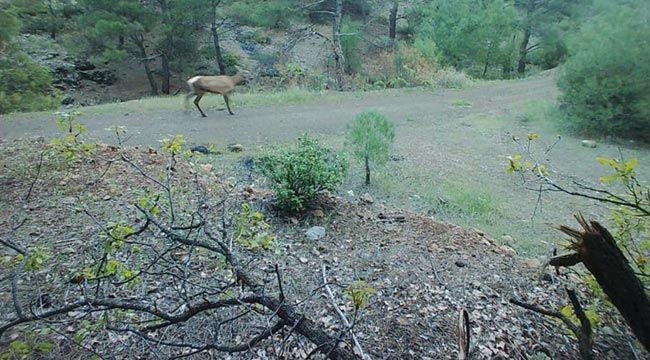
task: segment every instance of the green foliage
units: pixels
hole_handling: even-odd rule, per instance
[[[243,203],[238,214],[234,217],[233,222],[235,231],[234,236],[235,242],[249,250],[255,250],[262,249],[267,250],[272,247],[274,240],[273,234],[269,232],[270,224],[264,220],[264,215],[259,211],[254,211],[248,203]]]
[[[357,73],[362,70],[362,62],[359,50],[359,44],[361,40],[361,36],[359,34],[360,28],[359,24],[348,17],[344,17],[342,25],[342,35],[340,39],[344,57],[345,59],[345,72],[349,74]]]
[[[18,339],[11,341],[5,351],[0,352],[0,360],[21,359],[29,359],[47,357],[47,354],[51,351],[54,346],[50,341],[40,341],[36,335],[30,335],[23,339]]]
[[[430,4],[420,5],[421,21],[418,28],[415,44],[425,54],[432,56],[435,51],[445,63],[459,69],[465,69],[473,75],[484,77],[488,76],[488,70],[495,68],[499,70],[512,68],[514,57],[514,45],[511,39],[514,28],[515,13],[512,7],[507,5],[503,0],[493,0],[478,2],[471,0],[460,0],[458,1],[436,1]]]
[[[605,206],[609,206],[612,229],[612,234],[617,244],[628,258],[637,274],[650,274],[650,186],[638,180],[636,170],[639,161],[635,158],[627,160],[607,158],[600,156],[596,158],[598,163],[607,168],[610,173],[599,178],[604,187],[603,189],[589,190],[594,193],[584,193],[590,189],[582,189],[578,193],[597,199],[602,198],[601,203]],[[508,165],[506,171],[510,173],[531,174],[541,180],[552,182],[549,178],[550,174],[547,165],[539,162],[530,156],[523,157],[520,153],[508,157]],[[531,146],[541,137],[534,132],[527,135],[528,141],[526,145],[527,153],[531,154]],[[639,279],[648,287],[650,283],[648,276],[643,276]],[[586,279],[587,285],[594,286],[593,281]]]
[[[181,153],[183,146],[186,143],[182,134],[177,134],[171,139],[167,138],[162,140],[162,147],[163,151],[173,155],[177,155]]]
[[[23,25],[22,31],[27,33],[40,34],[42,33],[50,35],[54,39],[59,32],[66,29],[72,23],[71,18],[79,13],[81,9],[75,1],[67,0],[50,1],[38,0],[12,0],[14,6],[17,14]]]
[[[76,110],[72,112],[57,112],[58,117],[57,122],[57,126],[63,135],[59,137],[54,137],[50,142],[50,146],[53,151],[52,155],[63,155],[65,159],[69,162],[79,157],[91,155],[96,149],[95,144],[84,141],[83,136],[86,132],[86,127],[76,118],[82,114]]]
[[[366,166],[366,184],[368,185],[370,181],[370,163],[381,165],[385,164],[389,158],[390,152],[390,147],[394,141],[395,136],[394,125],[390,120],[380,113],[376,111],[367,111],[358,115],[352,123],[348,125],[346,134],[348,145],[353,148],[353,153],[356,158],[365,162]]]
[[[650,82],[647,77],[650,72],[650,47],[639,45],[647,43],[647,35],[650,31],[650,3],[638,0],[632,0],[595,18],[583,27],[580,32],[569,44],[570,55],[563,69],[558,85],[562,92],[561,99],[561,108],[566,112],[566,121],[569,128],[581,132],[603,135],[610,135],[650,140]]]
[[[49,70],[33,61],[26,55],[15,50],[10,50],[0,54],[0,113],[6,113],[18,111],[38,111],[50,109],[57,107],[60,103],[62,96],[60,91],[51,91],[52,78]]]
[[[335,191],[343,180],[347,172],[348,166],[347,160],[344,156],[324,147],[315,139],[306,135],[300,138],[297,145],[287,148],[277,148],[266,153],[260,159],[260,172],[271,181],[271,186],[276,193],[279,208],[293,212],[304,210],[310,203],[314,202],[322,191]]]
[[[353,282],[350,286],[346,288],[346,292],[350,297],[354,305],[355,311],[357,311],[365,307],[368,303],[370,297],[376,293],[376,289],[368,285],[365,281],[358,280]]]
[[[9,4],[5,3],[0,4],[0,23],[3,24],[0,28],[0,54],[2,52],[10,41],[18,32],[20,28],[20,24],[12,8],[9,7]]]
[[[572,304],[567,304],[560,309],[560,313],[566,317],[570,320],[575,324],[581,324],[577,316],[574,311]],[[592,306],[583,310],[592,327],[592,328],[596,328],[601,319],[597,312]],[[575,334],[567,328],[565,330],[566,334],[575,338]],[[555,317],[551,319],[559,324],[563,324],[563,322]]]
[[[230,7],[229,12],[232,17],[242,25],[248,25],[258,27],[263,27],[273,29],[288,29],[290,26],[290,20],[293,14],[294,8],[288,0],[273,0],[261,2],[256,0],[245,0],[236,2]]]

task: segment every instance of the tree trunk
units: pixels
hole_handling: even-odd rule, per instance
[[[389,37],[394,40],[396,37],[396,25],[398,9],[399,4],[398,1],[393,1],[389,16]]]
[[[217,23],[217,15],[216,10],[221,0],[214,2],[213,0],[212,5],[212,16],[211,29],[218,67],[219,67],[220,75],[226,75],[226,71],[220,46],[219,39]]]
[[[483,79],[486,76],[490,60],[491,60],[492,51],[493,47],[493,43],[490,43],[490,44],[487,51],[484,67],[482,75]]]
[[[575,230],[561,225],[558,229],[573,238],[572,248],[576,249],[576,253],[571,256],[564,255],[551,259],[550,264],[556,266],[569,266],[582,262],[585,266],[594,276],[602,289],[627,322],[638,339],[646,350],[650,350],[650,301],[647,296],[643,285],[636,275],[610,233],[596,221],[588,222],[581,216],[576,216],[584,231]]]
[[[366,153],[364,160],[365,160],[365,168],[366,172],[365,183],[366,185],[370,185],[370,170],[369,161],[369,157]]]
[[[528,47],[529,39],[530,41],[531,31],[530,26],[527,26],[524,32],[524,36],[520,45],[517,72],[522,77],[525,73],[527,57]]]
[[[152,95],[158,95],[158,89],[156,84],[155,79],[151,70],[149,64],[150,59],[147,58],[146,50],[144,44],[144,36],[141,34],[137,35],[131,35],[131,39],[138,48],[140,50],[141,60],[145,69],[146,74],[148,81],[150,85]]]
[[[161,59],[161,66],[162,78],[161,85],[162,89],[161,89],[163,94],[170,94],[170,83],[171,73],[169,65],[169,60],[166,54],[162,54]]]
[[[340,39],[341,35],[342,19],[343,4],[343,0],[336,0],[336,6],[333,24],[333,52],[334,52],[336,84],[338,90],[343,90],[343,77],[345,66],[345,59],[343,53]]]

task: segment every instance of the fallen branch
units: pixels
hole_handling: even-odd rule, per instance
[[[579,302],[575,291],[567,288],[566,291],[571,301],[574,313],[575,313],[580,323],[580,327],[571,320],[568,317],[557,311],[549,310],[536,305],[530,304],[511,298],[508,302],[534,312],[561,320],[567,327],[574,334],[578,340],[579,349],[581,356],[584,360],[591,360],[595,359],[593,351],[593,343],[591,331],[591,325]]]

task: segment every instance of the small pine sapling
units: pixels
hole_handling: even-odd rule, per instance
[[[365,184],[370,186],[370,164],[383,165],[388,161],[390,153],[390,147],[395,138],[394,125],[387,117],[376,111],[367,111],[358,115],[353,122],[348,125],[347,136],[347,144],[353,149],[353,153],[355,157],[364,162],[365,168]]]

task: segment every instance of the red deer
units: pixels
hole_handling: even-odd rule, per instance
[[[239,73],[233,76],[227,76],[223,75],[219,76],[194,76],[187,81],[191,92],[186,97],[185,102],[187,106],[190,97],[195,96],[194,103],[204,118],[206,115],[199,106],[199,102],[205,93],[213,93],[222,95],[230,115],[234,115],[229,105],[229,98],[228,94],[233,90],[235,86],[245,81],[244,73]]]

